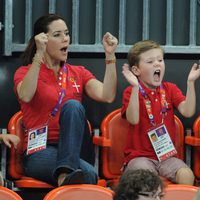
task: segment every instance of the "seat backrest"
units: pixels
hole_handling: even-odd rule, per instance
[[[102,159],[102,172],[104,177],[108,179],[118,178],[121,174],[121,169],[123,165],[124,153],[126,135],[128,131],[129,124],[126,119],[121,118],[121,109],[117,109],[108,114],[103,120],[101,124],[101,127],[102,137],[104,137],[111,140],[111,145],[108,149],[107,147],[102,149],[102,155],[101,153]]]
[[[44,200],[63,200],[67,199],[74,200],[97,200],[113,200],[113,194],[114,194],[112,190],[96,185],[84,184],[76,185],[68,185],[56,188],[49,192],[44,198]]]
[[[175,123],[176,131],[175,129],[176,133],[175,136],[176,134],[175,144],[174,144],[177,151],[177,157],[182,160],[186,159],[185,158],[185,153],[184,155],[185,150],[184,141],[184,127],[180,119],[175,115],[174,116]]]
[[[4,187],[0,187],[0,199],[3,200],[22,200],[22,198],[15,192],[9,189]]]
[[[22,113],[23,112],[19,111],[12,116],[9,122],[8,127],[9,134],[13,134],[19,136],[20,140],[20,143],[18,144],[17,149],[11,148],[9,158],[8,172],[10,176],[14,179],[20,179],[23,175],[22,159],[23,147],[23,134],[24,134],[22,126]]]
[[[22,157],[23,154],[24,130],[22,126],[22,113],[23,112],[19,111],[12,116],[9,122],[8,127],[9,134],[13,134],[19,136],[20,140],[20,142],[17,147],[17,149],[11,148],[9,153],[8,160],[8,173],[11,178],[15,180],[15,187],[22,188],[52,188],[54,187],[44,182],[28,177],[27,177],[24,175]]]
[[[173,185],[168,185],[165,189],[165,195],[163,199],[164,200],[179,200],[177,199],[184,200],[194,200],[194,198],[199,188],[195,186],[186,185],[176,184],[171,184]]]
[[[194,149],[193,147],[193,171],[195,175],[198,180],[200,179],[200,149],[199,147],[195,147]],[[200,138],[200,116],[198,116],[194,122],[193,125],[193,130],[195,138]]]
[[[123,165],[124,153],[123,155],[125,144],[126,136],[128,132],[129,126],[129,124],[125,118],[124,120],[121,116],[121,109],[117,109],[108,114],[103,120],[101,126],[102,137],[105,137],[106,139],[110,139],[111,143],[111,147],[106,147],[102,149],[102,172],[103,176],[107,179],[113,179],[118,178],[121,174],[121,169]],[[178,153],[178,157],[183,160],[184,160],[184,128],[180,120],[177,116],[174,116],[176,127],[176,143],[175,145]]]

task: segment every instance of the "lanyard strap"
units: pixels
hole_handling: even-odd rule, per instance
[[[57,113],[62,102],[64,97],[65,97],[66,93],[66,84],[67,80],[66,82],[67,78],[67,68],[65,64],[64,63],[62,77],[62,82],[61,87],[62,87],[59,97],[58,102],[57,102],[55,107],[54,108],[51,113],[51,117],[52,115],[54,118]]]
[[[166,115],[164,114],[167,112],[168,104],[166,100],[166,94],[162,84],[161,83],[160,90],[161,102],[162,108],[161,110],[162,114]]]
[[[144,98],[144,101],[143,99],[147,112],[150,122],[154,127],[156,124],[154,120],[154,118],[152,110],[151,102],[146,92],[143,87],[142,87],[140,83],[139,86],[139,90]],[[161,103],[162,107],[161,109],[162,117],[162,121],[164,118],[165,114],[166,114],[168,105],[166,99],[166,94],[162,84],[161,83],[160,89]]]

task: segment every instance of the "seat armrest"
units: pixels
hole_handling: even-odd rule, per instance
[[[94,136],[93,139],[93,143],[98,146],[105,147],[111,147],[111,140],[101,136]]]
[[[192,146],[196,146],[196,147],[200,146],[200,138],[199,138],[192,136],[186,136],[185,139],[185,144]]]

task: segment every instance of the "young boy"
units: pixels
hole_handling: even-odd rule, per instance
[[[196,107],[195,80],[199,78],[200,74],[199,65],[195,64],[193,65],[188,77],[187,84],[187,92],[185,97],[176,85],[168,82],[162,82],[165,70],[164,56],[164,52],[158,43],[148,40],[137,42],[131,49],[128,54],[128,59],[131,70],[129,70],[128,64],[124,64],[122,73],[130,85],[130,86],[125,89],[123,96],[122,117],[126,118],[130,124],[125,152],[125,162],[126,170],[131,169],[149,169],[160,175],[165,177],[175,183],[192,185],[194,181],[194,175],[190,168],[181,160],[175,157],[176,151],[173,145],[175,141],[175,135],[174,108],[178,110],[184,117],[191,117],[195,112]],[[155,132],[160,137],[159,142],[153,143],[150,139],[150,135]]]
[[[18,136],[14,135],[6,134],[0,134],[0,142],[2,142],[7,146],[8,146],[10,149],[12,144],[16,150],[18,144],[20,140]],[[3,176],[2,175],[0,171],[0,186],[3,186],[4,184]]]

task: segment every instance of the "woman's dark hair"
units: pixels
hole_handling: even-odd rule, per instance
[[[64,21],[65,21],[62,17],[56,14],[49,14],[44,16],[43,16],[38,19],[37,20],[34,25],[33,35],[30,39],[28,45],[23,53],[21,57],[23,62],[23,65],[27,65],[33,62],[32,61],[32,60],[36,52],[36,45],[34,37],[40,33],[42,32],[47,33],[49,29],[49,27],[48,27],[52,22],[60,19]]]
[[[163,189],[163,183],[159,176],[150,170],[139,169],[137,170],[128,170],[124,172],[120,179],[119,184],[116,189],[115,191],[114,200],[137,200],[139,197],[139,193],[142,192],[156,192],[160,186],[161,190]]]

